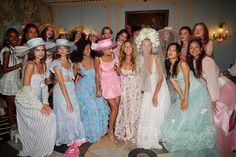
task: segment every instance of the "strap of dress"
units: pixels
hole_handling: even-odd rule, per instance
[[[36,73],[41,75],[38,71],[36,67],[37,64],[33,61],[28,61],[28,64],[30,62],[34,64],[35,65],[34,68]],[[46,72],[46,66],[44,64],[43,67],[44,73],[43,74],[47,73]]]
[[[102,62],[103,62],[101,57],[99,57],[101,63]]]

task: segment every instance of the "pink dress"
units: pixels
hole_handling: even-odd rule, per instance
[[[218,67],[213,59],[209,57],[205,57],[202,61],[203,74],[203,78],[202,79],[206,84],[212,101],[216,101],[218,111],[214,114],[214,118],[217,129],[218,142],[220,146],[222,157],[230,157],[230,153],[232,150],[236,150],[236,128],[229,132],[228,130],[229,128],[229,120],[232,113],[236,108],[236,85],[230,80],[223,76],[220,76],[220,71]]]
[[[101,84],[102,96],[106,99],[116,98],[117,97],[121,95],[120,79],[116,72],[114,68],[115,68],[114,60],[111,62],[103,62],[101,58],[100,59],[100,78]]]

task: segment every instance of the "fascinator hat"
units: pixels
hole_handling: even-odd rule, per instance
[[[142,28],[144,29],[140,29],[142,30],[140,31],[135,39],[135,41],[136,47],[139,52],[141,52],[141,48],[142,44],[145,39],[149,39],[151,41],[152,45],[152,53],[154,53],[154,54],[158,52],[158,48],[160,44],[159,38],[159,34],[158,33],[155,29],[151,28]]]
[[[38,46],[45,46],[46,50],[53,49],[51,48],[55,47],[55,43],[51,42],[44,42],[42,38],[34,38],[27,41],[27,46],[16,46],[16,48],[17,56],[22,57],[27,54],[28,54],[29,51],[34,48]]]
[[[60,46],[64,46],[69,48],[70,53],[71,53],[75,50],[77,49],[75,45],[72,44],[72,43],[65,39],[57,39],[56,42],[56,47]]]
[[[115,43],[113,43],[111,39],[102,39],[104,40],[99,40],[97,45],[96,48],[93,49],[96,51],[102,51],[112,48],[116,47],[118,45]]]

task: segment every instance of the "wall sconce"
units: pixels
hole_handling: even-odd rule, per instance
[[[213,32],[213,39],[217,41],[219,43],[223,42],[225,40],[230,39],[231,35],[228,30],[224,31],[223,26],[224,28],[225,22],[220,22],[218,25],[218,31],[217,32]]]

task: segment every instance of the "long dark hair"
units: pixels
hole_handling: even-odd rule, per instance
[[[89,45],[91,46],[91,41],[87,40],[80,40],[80,41],[76,43],[77,49],[76,51],[73,51],[70,57],[71,61],[74,63],[78,63],[82,61],[83,59],[83,57],[84,53],[83,55],[86,46]]]
[[[75,39],[76,35],[78,32],[79,31],[73,31],[72,30],[71,35],[69,39],[69,41],[72,41],[72,43]],[[81,39],[80,37],[79,42],[81,40],[85,40],[86,38],[86,34],[84,32],[80,32],[81,34]],[[77,40],[77,42],[78,42],[78,41]]]
[[[169,79],[172,77],[177,77],[177,69],[178,63],[179,63],[181,59],[180,60],[181,46],[177,43],[172,43],[170,44],[169,44],[166,51],[167,51],[166,54],[166,58],[167,58],[165,61],[165,66],[168,80]],[[170,70],[171,64],[168,58],[167,59],[168,54],[168,51],[171,45],[172,46],[175,45],[177,54],[178,54],[178,57],[173,66],[173,68],[171,72]]]
[[[13,32],[13,33],[17,33],[15,34],[19,35],[18,31],[14,28],[9,28],[4,35],[4,39],[3,44],[4,47],[9,47],[9,43],[10,44],[8,40],[8,35]]]
[[[49,28],[50,27],[45,27],[47,28],[43,29],[40,35],[43,39],[45,42],[47,39],[47,32]],[[50,40],[54,40],[55,38],[55,34],[54,29],[52,29],[53,33],[53,35],[48,39]]]
[[[26,35],[28,32],[30,28],[35,28],[37,32],[38,36],[39,35],[39,31],[37,26],[35,24],[31,23],[27,24],[23,30],[23,36],[21,41],[21,45],[24,45],[28,40],[26,36]]]
[[[129,30],[123,29],[119,31],[116,35],[115,41],[117,42],[119,37],[122,33],[126,33],[127,35],[127,39],[128,41],[130,39],[130,35],[128,31]]]
[[[195,38],[191,40],[190,41],[188,46],[187,55],[187,62],[189,65],[191,70],[193,71],[196,78],[200,78],[202,75],[202,61],[205,56],[205,52],[203,47],[203,43],[202,43],[200,38]],[[195,43],[194,42],[198,44],[200,47],[202,49],[200,54],[198,58],[195,63],[196,65],[195,67],[197,68],[194,68],[194,58],[190,53],[189,51],[191,43]]]
[[[179,35],[182,30],[187,30],[190,36],[191,36],[191,28],[187,26],[184,26],[180,28],[179,33]],[[183,42],[181,40],[181,48],[183,46]]]

